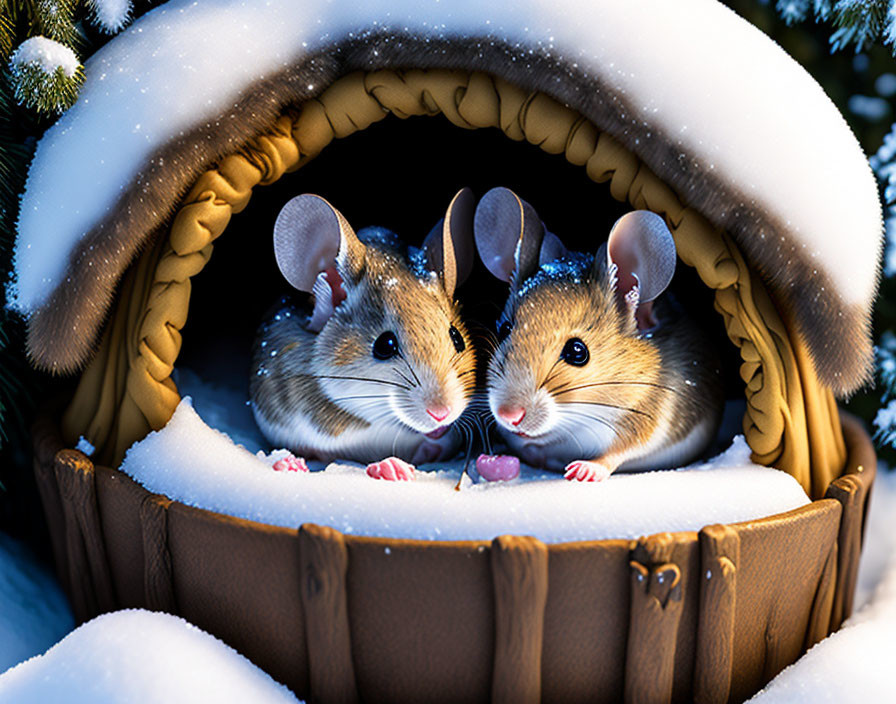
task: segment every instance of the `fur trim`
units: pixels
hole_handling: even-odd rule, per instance
[[[169,220],[179,201],[199,174],[217,159],[238,150],[271,125],[286,107],[317,96],[337,78],[353,71],[407,67],[473,70],[498,75],[528,91],[540,91],[574,108],[637,155],[686,202],[734,238],[752,267],[761,275],[789,327],[806,341],[821,381],[842,397],[870,380],[873,357],[870,333],[870,311],[865,306],[845,303],[828,276],[815,266],[786,224],[749,203],[750,199],[724,183],[719,175],[693,158],[683,158],[677,140],[653,127],[649,130],[631,118],[636,112],[625,96],[607,87],[600,79],[542,53],[503,44],[492,39],[424,40],[389,33],[342,42],[319,54],[303,56],[293,67],[254,85],[228,112],[197,126],[155,154],[145,165],[136,180],[125,190],[110,214],[84,237],[70,258],[65,283],[56,288],[46,304],[28,317],[28,351],[36,366],[58,373],[72,373],[88,361],[122,273],[155,233]]]

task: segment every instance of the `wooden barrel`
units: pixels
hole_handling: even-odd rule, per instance
[[[853,417],[840,417],[848,458],[842,475],[830,484],[824,497],[794,511],[744,523],[708,526],[697,532],[662,533],[635,540],[610,540],[549,544],[524,536],[498,536],[490,541],[433,542],[344,535],[329,527],[306,524],[297,529],[280,528],[202,510],[150,493],[119,471],[95,465],[79,451],[64,449],[56,423],[44,418],[35,428],[35,469],[53,541],[57,567],[80,622],[113,609],[138,607],[175,613],[228,643],[301,697],[315,702],[526,701],[728,702],[744,700],[842,623],[851,610],[868,498],[877,462],[868,434]]]

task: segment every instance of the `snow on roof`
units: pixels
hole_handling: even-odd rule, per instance
[[[668,146],[662,160],[680,162],[684,171],[712,172],[741,202],[725,201],[732,211],[761,210],[784,230],[811,263],[827,273],[845,305],[869,306],[876,290],[882,218],[874,177],[858,144],[839,112],[814,80],[773,41],[715,0],[584,2],[577,0],[367,0],[307,0],[299,4],[290,0],[173,0],[143,16],[85,63],[86,80],[79,100],[41,139],[26,183],[15,250],[15,278],[9,289],[10,306],[26,314],[37,310],[66,279],[68,259],[83,236],[105,218],[153,153],[197,125],[213,122],[254,84],[327,47],[375,32],[392,31],[429,39],[487,37],[555,59],[601,81],[629,104],[618,117],[646,136],[662,134]],[[765,230],[746,235],[765,239]]]

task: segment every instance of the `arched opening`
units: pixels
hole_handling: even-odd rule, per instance
[[[421,238],[440,216],[454,190],[468,184],[480,193],[494,185],[509,185],[535,204],[545,222],[575,249],[596,248],[617,216],[631,207],[651,209],[666,218],[675,236],[682,262],[679,291],[707,310],[712,296],[729,338],[741,349],[740,384],[746,383],[745,430],[756,460],[788,470],[816,497],[841,470],[845,455],[832,395],[818,385],[804,346],[784,326],[768,294],[729,238],[686,205],[633,155],[574,111],[539,93],[527,94],[500,79],[483,74],[446,71],[379,72],[348,75],[332,85],[320,98],[281,118],[270,132],[245,149],[226,158],[197,181],[174,220],[168,237],[142,256],[123,281],[121,297],[96,358],[85,374],[63,423],[66,439],[84,434],[97,440],[100,461],[116,464],[130,443],[166,422],[179,398],[170,375],[181,351],[181,327],[190,338],[181,360],[210,369],[222,347],[250,343],[255,322],[284,286],[274,266],[268,241],[279,206],[298,192],[316,192],[330,199],[355,225],[386,224],[412,242]],[[389,112],[399,117],[442,114],[457,127],[496,127],[513,140],[526,140],[541,149],[512,143],[490,128],[467,134],[438,121],[381,121]],[[473,276],[474,300],[501,300],[501,285],[483,276]],[[200,275],[191,301],[190,277],[202,273],[216,239],[227,226],[230,245],[221,247],[209,274]],[[244,316],[234,320],[233,311],[252,303]],[[301,167],[298,174],[281,179],[283,172]],[[467,311],[476,316],[489,319],[473,305]],[[187,308],[199,324],[187,324]],[[334,140],[364,130],[351,140]],[[327,157],[314,160],[326,146]],[[256,183],[269,186],[252,193]]]

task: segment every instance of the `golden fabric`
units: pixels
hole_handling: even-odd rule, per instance
[[[189,302],[191,277],[201,271],[210,257],[214,240],[224,231],[232,214],[244,209],[256,184],[268,184],[317,156],[332,139],[345,137],[391,114],[400,117],[441,114],[457,126],[470,129],[488,127],[501,129],[510,139],[526,140],[583,167],[594,182],[607,182],[614,198],[663,215],[671,228],[682,262],[695,268],[703,282],[716,291],[716,309],[722,314],[730,339],[740,348],[747,401],[744,430],[756,462],[775,466],[793,475],[813,498],[819,498],[845,465],[846,453],[833,394],[819,384],[805,345],[785,326],[759,278],[750,270],[732,240],[684,203],[633,154],[574,111],[539,93],[528,94],[499,78],[480,73],[410,70],[349,74],[332,85],[320,97],[279,118],[271,131],[202,175],[184,199],[168,232],[131,267],[95,357],[85,372],[62,423],[66,441],[73,443],[82,434],[98,447],[96,461],[117,466],[130,444],[166,424],[180,399],[170,375],[178,355]]]

